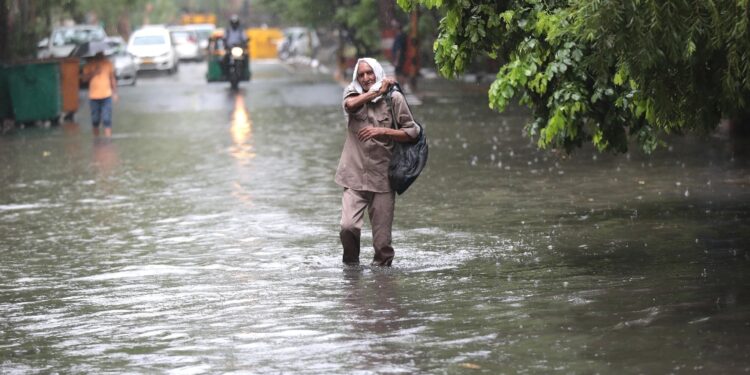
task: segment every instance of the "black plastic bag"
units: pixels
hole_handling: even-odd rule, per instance
[[[413,142],[409,143],[395,142],[389,167],[389,180],[391,188],[400,195],[404,193],[420,174],[425,166],[428,158],[428,146],[426,137],[424,133],[424,128],[421,124],[417,123],[420,130],[418,138]],[[394,129],[399,129],[391,99],[392,92],[396,90],[401,91],[399,84],[394,84],[391,88],[386,99],[392,114],[392,125]]]

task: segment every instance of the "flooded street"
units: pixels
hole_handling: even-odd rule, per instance
[[[669,138],[670,145],[647,157],[634,149],[627,155],[601,155],[586,147],[568,157],[538,150],[521,132],[528,115],[520,109],[501,114],[489,111],[483,88],[435,80],[423,82],[415,117],[425,125],[430,145],[429,165],[411,189],[397,199],[393,238],[396,255],[393,268],[343,267],[338,234],[342,190],[332,181],[344,140],[345,122],[340,103],[342,87],[327,76],[270,62],[254,62],[252,81],[231,94],[228,84],[205,84],[203,64],[183,64],[177,76],[145,75],[135,87],[120,87],[111,143],[92,138],[87,105],[84,101],[74,123],[19,129],[0,137],[0,374],[57,373],[284,373],[307,374],[397,373],[576,374],[613,373],[750,373],[750,141],[724,136]],[[373,256],[368,223],[363,231],[362,260]]]

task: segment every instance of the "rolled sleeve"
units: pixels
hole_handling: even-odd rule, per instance
[[[361,119],[362,116],[366,116],[367,109],[363,106],[358,109],[353,111],[349,111],[346,106],[346,99],[352,96],[360,95],[356,90],[352,84],[351,84],[345,88],[343,93],[342,106],[344,113],[350,115],[354,115]]]
[[[417,139],[420,132],[420,128],[414,119],[406,101],[403,95],[399,92],[395,92],[392,97],[393,99],[393,105],[394,111],[399,128],[405,132],[411,139]]]

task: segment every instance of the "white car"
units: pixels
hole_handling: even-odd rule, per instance
[[[101,26],[93,25],[75,25],[71,26],[58,27],[53,30],[49,37],[39,42],[37,56],[39,58],[57,58],[69,56],[72,51],[76,46],[87,42],[104,40],[107,36],[104,30]]]
[[[195,60],[202,59],[202,55],[197,32],[180,26],[174,26],[169,28],[173,40],[175,44],[175,48],[179,59],[184,60]]]
[[[297,56],[303,56],[315,58],[320,44],[319,38],[316,31],[314,29],[303,27],[291,27],[283,29],[284,37],[281,42],[277,47],[278,56],[283,60]]]
[[[182,26],[186,29],[196,31],[198,38],[198,44],[204,54],[207,51],[210,37],[217,27],[213,24],[190,24]]]
[[[178,58],[172,38],[168,29],[162,26],[148,26],[135,31],[131,36],[128,43],[127,52],[133,56],[139,71],[148,70],[153,70],[166,71],[170,74],[176,73],[178,66]]]
[[[132,55],[126,52],[126,43],[121,37],[116,36],[114,37],[109,37],[105,40],[111,50],[112,54],[110,58],[113,62],[115,69],[115,74],[118,85],[136,85],[137,77],[137,65]]]

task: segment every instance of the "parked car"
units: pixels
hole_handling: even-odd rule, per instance
[[[304,27],[291,27],[283,30],[284,37],[277,48],[279,57],[283,60],[292,57],[299,56],[303,56],[315,58],[320,44],[319,38],[316,31],[312,29]]]
[[[169,28],[173,40],[175,44],[175,48],[179,59],[184,60],[198,60],[203,58],[203,54],[199,44],[199,40],[197,32],[186,28],[182,26],[174,26]]]
[[[117,36],[105,38],[105,41],[109,47],[111,52],[110,59],[112,61],[115,68],[115,74],[118,85],[136,85],[137,77],[137,65],[133,56],[127,52],[127,45],[122,37]]]
[[[97,25],[74,25],[54,28],[49,37],[39,41],[37,55],[38,58],[57,58],[69,56],[76,45],[92,41],[102,41],[107,37],[106,33],[102,27]]]
[[[148,26],[135,31],[131,36],[128,43],[127,52],[131,54],[136,62],[138,71],[149,70],[167,71],[170,75],[174,73],[178,70],[178,58],[170,32],[166,27],[160,26]]]
[[[190,24],[182,26],[189,30],[195,30],[198,36],[199,46],[203,52],[207,51],[209,44],[209,39],[213,33],[216,29],[216,26],[213,24]]]

